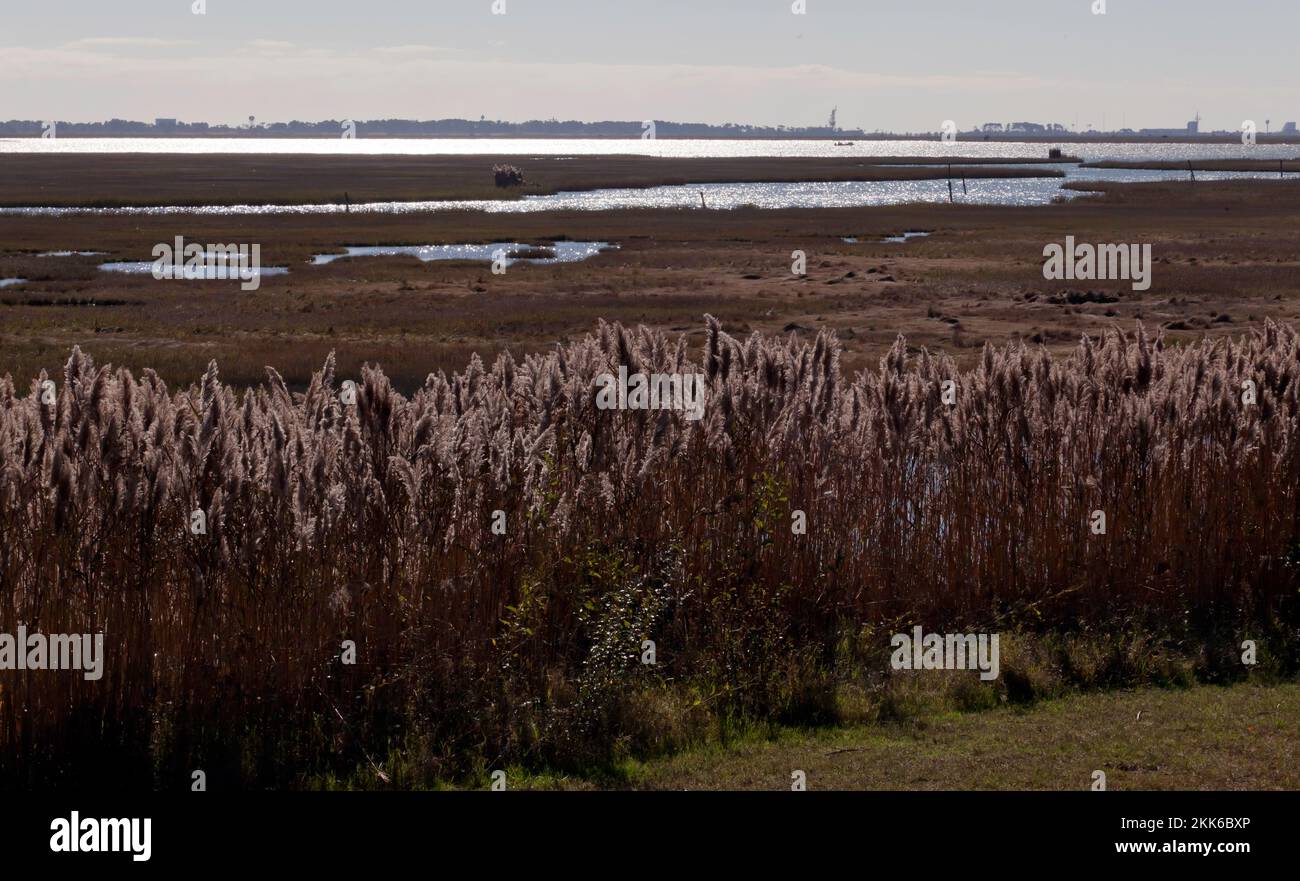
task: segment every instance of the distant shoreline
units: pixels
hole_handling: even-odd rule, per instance
[[[954,143],[1094,144],[1240,144],[1240,133],[1227,133],[1190,136],[1155,136],[1100,134],[1006,135],[975,133],[959,133]],[[341,139],[337,134],[311,133],[253,132],[232,130],[219,132],[135,133],[125,132],[57,133],[58,140],[311,140],[328,141]],[[634,141],[642,139],[634,135],[605,134],[587,135],[556,135],[541,133],[517,134],[419,134],[369,132],[357,135],[356,140],[465,141]],[[659,141],[722,141],[845,142],[940,141],[939,133],[873,134],[866,135],[848,134],[817,136],[798,134],[782,135],[762,134],[740,136],[714,135],[677,135],[652,139]],[[1256,144],[1300,144],[1300,134],[1261,134],[1256,135]],[[0,131],[0,140],[41,140],[40,133],[9,134]]]

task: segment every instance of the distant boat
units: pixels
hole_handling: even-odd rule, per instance
[[[855,142],[850,141],[846,142],[835,142],[835,146],[843,147],[855,145]]]

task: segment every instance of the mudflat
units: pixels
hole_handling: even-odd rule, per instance
[[[399,386],[418,386],[432,369],[463,369],[471,353],[534,352],[592,328],[598,318],[700,335],[705,312],[716,315],[732,333],[835,330],[844,343],[846,367],[871,367],[901,332],[911,344],[947,352],[966,364],[978,357],[984,343],[1019,339],[1061,351],[1111,327],[1162,329],[1169,345],[1208,335],[1239,334],[1267,319],[1300,319],[1300,251],[1294,234],[1300,215],[1300,180],[1088,184],[1095,192],[1072,202],[1039,207],[920,205],[842,209],[646,210],[493,214],[474,211],[349,215],[0,216],[0,278],[24,278],[27,283],[0,289],[0,371],[22,381],[61,366],[75,344],[102,362],[156,370],[170,383],[191,383],[215,357],[227,382],[261,382],[264,365],[274,364],[291,383],[304,383],[333,350],[343,371],[378,362]],[[99,271],[101,261],[149,260],[153,246],[179,235],[199,243],[260,242],[262,265],[289,267],[289,274],[264,278],[256,291],[242,291],[237,281],[166,281]],[[412,256],[341,259],[322,267],[308,264],[315,253],[341,253],[343,246],[510,242],[538,245],[564,240],[610,242],[618,247],[585,261],[558,265],[513,265],[502,275],[479,261],[423,262]],[[1070,237],[1089,243],[1151,244],[1151,289],[1137,292],[1128,281],[1047,281],[1043,277],[1044,247]],[[10,178],[1,187],[6,201],[47,202],[37,186],[20,193]],[[103,256],[37,257],[50,250],[99,251]],[[795,251],[806,254],[806,276],[791,272]],[[903,243],[881,241],[908,231],[930,233]],[[202,202],[209,195],[199,187],[179,195]]]

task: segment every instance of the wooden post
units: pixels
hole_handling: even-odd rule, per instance
[[[952,168],[950,163],[948,166],[948,186],[950,198],[950,203],[955,202],[954,197],[952,177]]]
[[[1188,160],[1188,164],[1191,182],[1195,183],[1195,174],[1193,166],[1191,160]]]

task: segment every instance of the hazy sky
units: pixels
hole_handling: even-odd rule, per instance
[[[1107,14],[1093,15],[1091,0],[806,0],[807,14],[794,15],[791,0],[506,0],[506,15],[493,15],[490,0],[206,0],[206,15],[193,15],[191,0],[3,0],[0,12],[0,118],[83,120],[168,117],[209,122],[338,118],[641,119],[800,125],[823,124],[835,104],[843,127],[930,132],[951,118],[963,129],[988,121],[1026,120],[1102,127],[1181,126],[1199,110],[1205,129],[1237,129],[1243,120],[1282,122],[1300,118],[1300,0],[1106,0]]]

